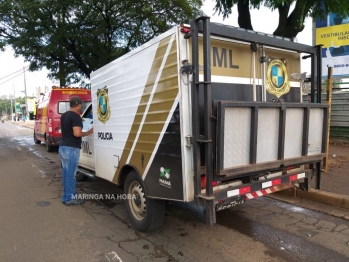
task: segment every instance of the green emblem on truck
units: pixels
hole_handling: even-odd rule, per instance
[[[278,59],[270,57],[268,57],[267,80],[266,90],[270,93],[275,95],[275,96],[279,98],[284,94],[288,93],[290,89],[290,85],[288,79],[288,75],[286,65],[287,67],[287,62],[286,60],[282,58]]]
[[[162,167],[160,169],[160,177],[166,177],[164,178],[169,179],[170,177],[170,169],[166,169]]]
[[[160,173],[159,184],[162,186],[164,186],[168,188],[171,188],[171,183],[169,179],[170,179],[170,169],[168,169],[161,167],[160,169]]]
[[[97,90],[97,112],[98,118],[101,122],[105,123],[109,120],[111,112],[110,110],[108,94],[108,90],[106,86],[104,88],[100,89]]]

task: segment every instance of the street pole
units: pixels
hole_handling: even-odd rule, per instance
[[[13,116],[12,109],[13,111],[12,104],[12,97],[10,98],[11,100],[10,113],[10,118],[11,122],[13,120]]]
[[[330,129],[332,102],[332,85],[333,69],[332,67],[328,67],[328,72],[327,87],[327,91],[326,104],[329,105],[328,121],[327,130],[327,136],[326,154],[324,158],[323,164],[324,172],[327,172],[328,170],[328,161],[329,149],[330,133]]]
[[[26,120],[29,119],[28,109],[27,96],[26,82],[25,75],[25,67],[23,66],[24,81],[25,95],[26,110],[26,114],[25,117],[26,115]]]
[[[14,98],[14,106],[13,111],[14,109],[14,114],[15,120],[17,116],[16,115],[16,103],[15,92],[15,88],[13,83]]]
[[[7,101],[6,101],[8,99],[6,98],[6,100],[5,100],[5,113],[7,115],[8,114],[8,111],[7,111]],[[7,97],[7,96],[6,96]]]

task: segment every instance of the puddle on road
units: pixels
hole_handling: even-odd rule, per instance
[[[34,142],[32,137],[30,136],[20,136],[16,137],[12,137],[11,139],[19,143],[19,144],[26,145],[34,145]]]
[[[312,237],[318,234],[317,232],[309,230],[297,230],[302,236],[297,235],[285,230],[274,228],[272,223],[267,222],[271,217],[278,216],[278,214],[269,214],[269,218],[263,217],[263,221],[249,219],[243,211],[231,209],[216,212],[217,224],[221,225],[234,230],[242,234],[252,238],[264,244],[269,247],[272,253],[269,255],[283,258],[288,261],[293,261],[297,260],[306,261],[318,261],[318,257],[322,257],[324,261],[346,261],[343,255],[338,253],[319,244],[313,243],[306,238]],[[300,207],[299,209],[295,209],[291,212],[298,212],[304,214],[314,213],[314,212]],[[289,205],[284,208],[291,211],[294,207]],[[277,203],[276,206],[283,205],[283,203]],[[269,199],[264,201],[269,203]],[[318,254],[315,257],[314,254]]]
[[[47,157],[42,155],[41,153],[30,147],[29,146],[28,151],[32,153],[39,158],[42,159],[47,162],[53,165],[55,165],[54,168],[57,168],[58,165],[58,168],[60,168],[60,164],[58,162],[58,164],[54,161]]]
[[[46,162],[50,163],[52,165],[51,168],[54,169],[60,169],[60,163],[58,163],[45,156],[44,157],[41,153],[30,147],[29,146],[28,151],[33,154],[37,157],[45,161]]]
[[[217,225],[218,224],[219,224],[224,226],[235,230],[243,234],[254,238],[256,234],[256,231],[258,224],[251,220],[248,220],[244,217],[240,215],[242,214],[238,211],[228,210],[224,210],[222,211],[216,212]]]
[[[28,151],[32,153],[38,157],[40,158],[44,158],[41,153],[40,153],[32,148],[28,148]]]
[[[297,260],[296,258],[309,261],[316,261],[316,260],[313,254],[318,252],[322,247],[307,241],[300,237],[285,231],[280,230],[266,224],[262,224],[247,218],[239,211],[225,210],[223,211],[217,212],[217,224],[221,225],[234,230],[242,234],[252,238],[264,244],[270,248],[270,256],[279,257],[283,258],[288,261]],[[311,257],[314,257],[314,260],[307,260]],[[327,251],[323,250],[322,253]]]
[[[269,256],[282,258],[286,261],[293,261],[297,260],[304,261],[318,261],[318,257],[323,257],[325,261],[346,261],[343,255],[338,253],[319,244],[311,242],[308,238],[314,237],[319,232],[308,230],[298,230],[300,235],[284,230],[273,227],[273,219],[279,214],[271,213],[263,217],[263,220],[253,220],[248,218],[248,214],[244,214],[243,206],[216,212],[217,225],[223,226],[229,229],[233,230],[262,243],[269,248],[268,253]],[[192,203],[172,202],[167,209],[170,214],[178,218],[187,222],[200,223],[205,223],[205,213],[204,208],[201,208]],[[291,212],[304,214],[304,217],[324,216],[313,211],[303,208],[294,206],[267,198],[257,200],[265,204],[265,206],[276,206],[282,208],[286,213]],[[331,217],[326,217],[326,220],[331,220]]]

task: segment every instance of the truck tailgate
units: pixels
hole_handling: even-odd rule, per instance
[[[326,151],[326,146],[328,115],[328,106],[323,104],[269,102],[215,101],[217,112],[216,149],[216,175],[232,178],[242,176],[247,173],[259,172],[265,170],[277,169],[283,166],[296,165],[317,162],[322,160]]]

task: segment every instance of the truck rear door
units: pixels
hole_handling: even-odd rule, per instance
[[[206,220],[209,225],[215,224],[215,211],[230,207],[250,199],[249,195],[263,196],[265,192],[273,192],[274,185],[286,184],[291,187],[295,181],[310,180],[314,171],[319,180],[320,164],[326,152],[328,106],[317,103],[301,103],[300,85],[296,86],[291,80],[291,73],[299,73],[300,68],[294,63],[300,60],[299,53],[305,53],[312,58],[311,75],[315,75],[315,65],[321,55],[321,49],[303,45],[287,40],[216,24],[210,23],[208,17],[202,17],[190,23],[191,32],[186,37],[191,39],[192,65],[192,98],[194,177],[194,196],[197,204],[206,206]],[[311,80],[313,99],[315,89],[321,93],[321,76],[317,76],[319,85],[315,86],[314,76]],[[307,164],[308,170],[298,173],[302,164]],[[205,177],[205,187],[203,190],[200,181]]]

